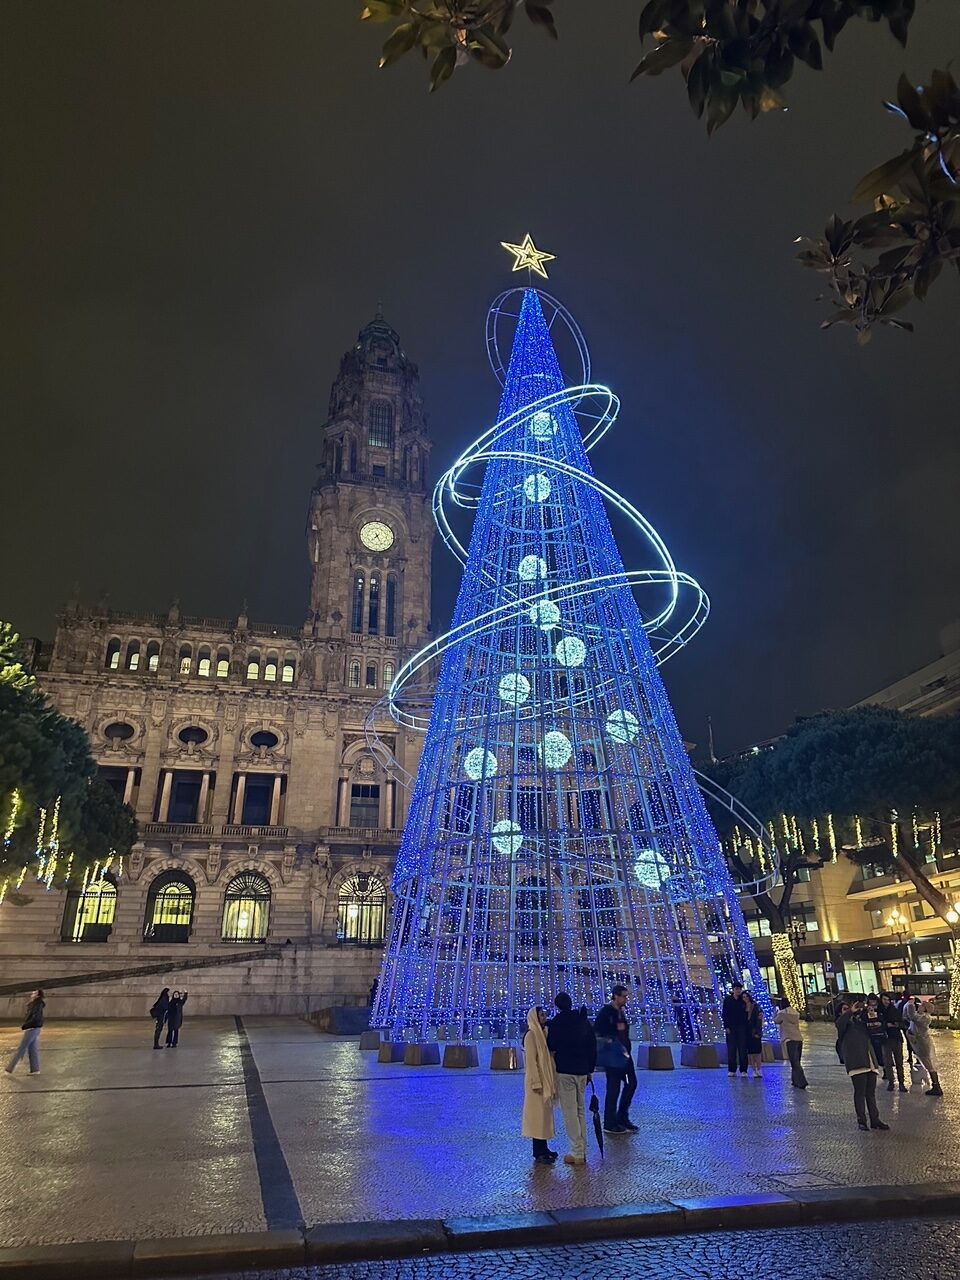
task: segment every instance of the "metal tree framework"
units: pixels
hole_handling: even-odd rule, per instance
[[[427,731],[393,882],[395,905],[371,1025],[384,1028],[396,1039],[516,1037],[531,1005],[549,1005],[558,989],[597,1009],[614,983],[624,983],[642,1040],[710,1041],[721,1037],[720,1002],[735,976],[754,988],[769,1025],[772,1012],[732,881],[657,669],[704,623],[709,603],[696,581],[676,569],[664,543],[639,512],[594,476],[587,455],[615,419],[619,402],[607,388],[591,383],[587,348],[569,312],[548,295],[529,287],[500,295],[488,316],[488,353],[503,387],[499,421],[442,476],[433,499],[440,534],[465,566],[451,631],[414,657],[398,674],[387,698],[398,722]],[[607,501],[633,522],[656,554],[655,568],[625,570],[603,502]],[[567,327],[584,368],[580,385],[565,387],[551,335]],[[448,520],[448,504],[477,509],[468,552]],[[416,686],[443,657],[428,717]],[[504,371],[499,338],[507,323],[515,324],[509,368]],[[766,841],[767,860],[756,882],[768,886],[776,876],[775,853]],[[741,809],[737,816],[765,842],[763,830]],[[631,588],[643,586],[646,609],[642,617]],[[374,734],[372,745],[386,762],[387,751]],[[485,466],[482,486],[467,479]]]

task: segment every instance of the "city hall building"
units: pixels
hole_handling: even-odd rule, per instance
[[[40,685],[57,708],[86,729],[99,770],[135,811],[141,836],[118,876],[114,863],[86,886],[47,892],[30,881],[0,911],[0,961],[5,982],[45,983],[54,977],[100,975],[106,979],[55,989],[49,1010],[57,1016],[142,1016],[160,985],[188,988],[195,1013],[300,1013],[326,1005],[365,1003],[379,967],[390,902],[390,878],[405,818],[406,792],[366,744],[364,724],[403,662],[429,639],[433,525],[426,483],[430,450],[416,366],[405,355],[398,336],[379,313],[341,360],[322,434],[322,458],[306,515],[309,603],[301,626],[182,614],[177,602],[163,613],[135,614],[69,603],[59,619],[55,641],[37,662]],[[382,710],[376,715],[382,742],[408,774],[416,772],[421,737],[402,729]],[[0,999],[0,1015],[18,1012],[22,995]]]

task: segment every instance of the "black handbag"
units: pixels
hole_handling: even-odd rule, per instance
[[[602,1037],[597,1038],[597,1069],[617,1071],[627,1071],[630,1061],[630,1056],[625,1047],[619,1040]]]

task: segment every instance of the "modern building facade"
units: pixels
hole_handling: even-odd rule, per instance
[[[5,981],[44,984],[55,977],[89,973],[111,974],[110,980],[60,989],[50,1006],[57,1015],[142,1015],[159,985],[187,987],[196,1013],[301,1012],[326,1004],[363,1003],[378,969],[390,902],[389,883],[406,811],[406,794],[366,748],[364,725],[401,663],[430,636],[432,522],[426,480],[430,453],[417,367],[408,359],[394,330],[377,314],[342,360],[321,434],[321,461],[308,506],[309,608],[300,627],[256,622],[243,610],[233,619],[186,615],[176,602],[164,613],[142,615],[68,603],[38,674],[42,688],[59,710],[85,727],[102,774],[135,810],[141,837],[124,867],[103,867],[90,882],[60,893],[27,886],[0,910],[0,960]],[[400,729],[385,713],[377,718],[382,738],[404,769],[416,772],[419,736]],[[138,977],[128,971],[187,961],[204,967]],[[0,1014],[15,1012],[20,995],[0,1000]]]

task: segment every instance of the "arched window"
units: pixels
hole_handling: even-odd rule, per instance
[[[359,688],[361,681],[361,665],[358,659],[350,662],[349,675],[349,687],[354,688]]]
[[[365,579],[362,573],[356,573],[354,580],[352,615],[352,631],[357,634],[362,632],[363,626],[363,611]]]
[[[383,666],[383,687],[388,690],[393,682],[395,670],[394,662],[386,661]]]
[[[154,673],[159,669],[160,647],[158,641],[150,641],[147,646],[146,654],[147,668],[149,672]]]
[[[209,677],[211,673],[211,650],[206,645],[200,648],[198,655],[198,675],[202,677]]]
[[[195,887],[192,880],[183,872],[172,870],[160,874],[154,881],[148,893],[144,932],[144,940],[148,942],[167,943],[188,943],[192,922],[195,897]]]
[[[385,617],[385,636],[396,637],[396,611],[397,589],[396,579],[390,575],[386,582]]]
[[[252,943],[265,941],[267,936],[271,896],[270,884],[265,877],[249,870],[236,876],[226,886],[222,931],[222,940],[226,942]]]
[[[383,882],[378,876],[367,873],[358,873],[344,882],[339,890],[337,920],[337,937],[339,942],[365,946],[378,946],[383,944],[386,909],[386,890]]]
[[[120,661],[121,643],[118,638],[112,638],[108,643],[104,663],[105,669],[114,670],[119,669]]]
[[[73,942],[98,943],[107,941],[114,922],[117,899],[117,886],[109,876],[104,876],[82,888],[68,890],[61,932],[61,940]]]
[[[276,682],[277,678],[277,661],[275,655],[268,655],[264,668],[264,681]]]
[[[219,679],[226,679],[229,675],[229,651],[221,647],[218,651],[216,670],[216,677]]]
[[[377,670],[376,665],[372,663],[368,663],[366,667],[365,678],[365,688],[377,688]]]
[[[380,580],[378,575],[373,574],[370,579],[368,614],[368,635],[378,635],[379,624]]]
[[[294,683],[295,667],[294,659],[286,657],[283,663],[281,673],[281,683],[290,684]]]
[[[376,399],[371,402],[369,412],[369,432],[368,441],[370,446],[375,448],[390,449],[393,444],[394,414],[393,406],[390,402],[382,399]]]
[[[127,646],[126,661],[126,669],[132,672],[138,671],[140,664],[141,654],[140,650],[141,646],[139,640],[131,640]]]
[[[246,675],[246,680],[258,680],[260,677],[260,657],[258,652],[252,652],[248,656]]]
[[[179,657],[179,673],[182,675],[190,675],[192,666],[192,647],[188,644],[181,646]]]

